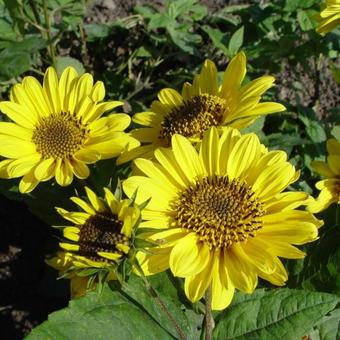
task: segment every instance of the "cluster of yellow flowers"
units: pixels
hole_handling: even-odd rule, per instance
[[[9,101],[0,102],[0,109],[9,119],[0,123],[0,178],[21,178],[19,188],[22,193],[29,193],[41,182],[54,178],[60,186],[71,185],[74,176],[83,180],[91,174],[88,165],[104,159],[117,157],[118,164],[134,160],[133,175],[123,181],[122,186],[127,199],[123,199],[106,188],[104,199],[100,198],[90,188],[84,187],[88,199],[76,197],[70,198],[82,211],[68,211],[57,207],[58,213],[72,224],[63,228],[64,241],[59,244],[63,250],[47,262],[71,280],[72,296],[83,295],[91,277],[84,274],[87,269],[105,272],[105,280],[117,279],[119,263],[135,255],[139,270],[148,276],[170,269],[174,276],[185,278],[185,294],[191,302],[200,300],[209,287],[212,294],[212,309],[219,310],[226,308],[231,302],[235,288],[249,294],[256,288],[259,277],[281,287],[287,279],[287,273],[279,257],[291,259],[303,258],[305,254],[295,247],[318,239],[318,229],[323,223],[312,214],[339,200],[340,186],[340,143],[333,140],[328,141],[329,156],[326,163],[315,162],[315,170],[329,178],[316,184],[321,191],[319,198],[311,203],[309,210],[297,209],[311,202],[309,194],[284,190],[299,178],[299,172],[287,160],[287,154],[282,151],[269,151],[253,133],[241,135],[239,129],[249,125],[259,116],[286,110],[283,105],[273,102],[261,102],[261,96],[273,85],[274,77],[263,76],[242,85],[246,72],[246,55],[242,52],[232,59],[224,73],[222,84],[218,83],[216,65],[208,59],[191,84],[185,82],[181,94],[169,88],[160,91],[149,112],[136,113],[131,119],[141,127],[124,132],[130,125],[130,117],[123,113],[103,114],[123,104],[118,101],[103,102],[105,95],[104,84],[99,81],[94,84],[92,76],[87,73],[79,76],[73,68],[67,67],[59,78],[52,66],[46,71],[42,86],[34,77],[25,77],[21,83],[13,86]],[[135,249],[136,229],[148,246],[144,249]]]

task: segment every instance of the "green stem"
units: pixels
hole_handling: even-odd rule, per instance
[[[89,58],[87,47],[86,39],[84,30],[83,23],[81,23],[80,25],[79,23],[79,28],[80,36],[82,43],[82,50],[83,62],[86,68],[87,67],[89,66],[90,59]]]
[[[173,316],[170,311],[161,299],[156,291],[152,286],[144,274],[143,269],[142,269],[137,261],[135,261],[134,265],[142,279],[143,279],[145,285],[147,289],[150,294],[156,301],[162,310],[168,318],[175,328],[180,340],[186,340],[186,337],[183,331]]]
[[[35,2],[32,0],[28,0],[28,2],[31,8],[37,24],[40,25],[41,21],[40,23],[40,17],[37,9],[35,5]]]
[[[213,317],[212,312],[211,301],[212,303],[212,288],[210,284],[205,294],[205,326],[206,324],[205,331],[205,340],[212,340],[212,338],[213,330],[215,326]]]
[[[55,47],[52,41],[51,26],[50,20],[50,16],[48,11],[47,2],[46,0],[43,0],[43,6],[44,18],[47,31],[46,32],[48,41],[49,41],[48,51],[52,61],[53,66],[55,66]]]

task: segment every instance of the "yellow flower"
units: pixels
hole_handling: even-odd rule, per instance
[[[92,287],[89,287],[89,282],[90,276],[78,276],[75,271],[71,270],[73,262],[74,255],[69,253],[60,251],[56,256],[50,259],[46,260],[46,263],[55,269],[61,274],[63,278],[66,278],[70,280],[70,284],[71,298],[77,298],[82,296],[86,294],[87,290],[94,288],[94,284]]]
[[[102,81],[97,81],[93,86],[93,78],[88,72],[79,77],[74,68],[70,67],[65,69],[59,80],[54,68],[49,67],[44,76],[43,86],[33,77],[29,76],[24,78],[21,84],[14,85],[11,92],[10,101],[4,101],[0,103],[0,109],[12,122],[0,122],[0,155],[7,159],[0,161],[0,178],[13,178],[22,177],[19,186],[20,192],[25,193],[32,191],[40,181],[46,181],[54,177],[59,185],[64,186],[69,185],[73,179],[73,175],[82,179],[89,176],[89,169],[86,164],[94,163],[99,160],[118,156],[126,148],[136,147],[140,143],[122,131],[130,125],[130,117],[125,114],[112,114],[105,117],[101,117],[105,112],[123,104],[119,101],[101,102],[105,96],[105,89]]]
[[[329,207],[333,203],[340,204],[340,142],[334,139],[329,139],[327,142],[328,157],[326,162],[318,161],[313,161],[311,165],[312,165],[313,169],[322,176],[327,178],[316,183],[316,188],[321,191],[317,199],[312,201],[308,206],[308,208],[311,212],[316,213],[321,211]]]
[[[211,61],[206,60],[200,73],[194,77],[193,84],[186,82],[183,86],[181,95],[174,89],[167,88],[160,91],[158,95],[159,100],[152,102],[151,111],[138,113],[133,116],[133,121],[145,127],[132,130],[130,134],[145,145],[124,153],[118,158],[118,163],[122,163],[138,157],[151,158],[154,150],[160,146],[166,147],[170,145],[172,135],[176,133],[187,137],[193,142],[199,141],[203,137],[203,132],[213,126],[220,127],[228,125],[239,129],[251,124],[258,116],[286,110],[283,105],[272,102],[260,102],[262,96],[273,84],[275,79],[271,76],[263,76],[254,80],[243,86],[240,86],[246,74],[246,55],[241,51],[237,56],[232,59],[224,73],[222,85],[218,85],[216,65]]]
[[[247,293],[253,292],[257,285],[258,276],[280,287],[287,279],[287,272],[278,257],[289,258],[303,258],[305,254],[293,245],[299,245],[316,240],[318,236],[317,228],[323,224],[309,212],[295,209],[306,202],[308,195],[303,192],[282,192],[285,188],[297,179],[299,174],[286,159],[287,155],[282,151],[269,151],[261,144],[255,134],[240,135],[238,130],[227,127],[219,137],[217,128],[211,128],[204,136],[198,152],[188,139],[177,134],[172,137],[172,149],[160,148],[155,151],[155,161],[140,158],[135,161],[135,165],[145,176],[132,176],[123,182],[123,190],[130,197],[138,187],[136,203],[152,197],[148,205],[142,212],[141,228],[149,228],[145,237],[147,241],[157,243],[156,247],[149,248],[147,252],[138,252],[137,257],[146,275],[151,275],[169,269],[176,276],[185,278],[185,294],[193,302],[198,301],[211,284],[212,290],[212,309],[219,310],[226,308],[232,300],[235,288]]]
[[[59,253],[58,256],[49,261],[48,264],[55,268],[67,278],[71,279],[71,288],[73,296],[78,296],[83,294],[86,290],[86,285],[89,278],[81,274],[86,269],[90,268],[102,270],[106,273],[106,280],[111,280],[116,278],[116,270],[119,263],[128,257],[133,241],[134,235],[134,231],[138,224],[140,217],[140,211],[138,207],[129,200],[118,200],[109,189],[104,188],[105,194],[105,201],[99,199],[93,191],[85,186],[88,201],[83,200],[78,197],[73,197],[70,199],[84,211],[80,212],[70,212],[60,208],[56,208],[60,215],[67,220],[72,222],[75,225],[64,227],[63,234],[66,240],[59,244],[64,251]]]
[[[317,20],[318,24],[316,31],[320,34],[323,35],[331,31],[335,28],[340,24],[340,0],[327,0],[326,3],[321,4],[321,12],[314,18]]]

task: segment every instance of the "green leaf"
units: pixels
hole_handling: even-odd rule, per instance
[[[184,51],[190,54],[195,54],[195,45],[199,44],[201,41],[201,36],[197,34],[192,33],[188,33],[189,25],[183,24],[176,27],[171,26],[167,27],[167,29],[169,33],[174,44]]]
[[[203,26],[202,29],[207,33],[209,37],[212,41],[214,46],[219,49],[226,55],[228,56],[229,55],[229,51],[226,45],[227,35],[219,30],[220,29],[215,29],[208,26]]]
[[[247,339],[258,339],[275,340],[279,339],[292,340],[299,339],[312,329],[326,314],[333,310],[339,301],[339,296],[323,293],[285,289],[284,288],[268,291],[262,289],[255,291],[252,295],[237,293],[232,304],[221,316],[214,331],[214,339],[221,339],[225,340],[230,339],[236,340]]]
[[[48,320],[33,330],[26,339],[30,340],[47,339],[114,339],[120,340],[124,339],[137,338],[142,340],[157,339],[173,339],[169,333],[138,305],[131,302],[128,298],[117,292],[113,292],[107,287],[103,289],[102,293],[92,292],[81,298],[71,301],[68,308],[50,314]]]
[[[74,58],[70,57],[58,57],[56,58],[56,62],[55,64],[57,72],[59,76],[59,78],[61,74],[66,67],[71,66],[75,68],[79,75],[83,74],[85,71],[85,70],[82,63],[78,60]]]
[[[186,307],[181,301],[178,290],[175,287],[170,281],[167,273],[162,273],[154,276],[148,277],[148,280],[157,293],[170,311],[185,334],[187,340],[194,340],[199,339],[200,331],[203,319],[203,315],[194,313],[192,309]],[[162,325],[166,327],[176,338],[178,338],[177,334],[172,324],[161,310],[156,300],[150,298],[150,293],[146,291],[144,285],[139,277],[132,276],[129,281],[128,285],[124,289],[125,292],[136,301],[138,301],[149,314]],[[184,296],[183,300],[187,304],[187,299]],[[172,276],[170,280],[176,280]]]
[[[110,26],[109,26],[106,24],[86,24],[88,25],[84,25],[84,28],[87,36],[87,40],[90,42],[100,39],[106,38],[110,34],[111,30]]]
[[[300,115],[299,118],[305,125],[307,134],[314,143],[321,143],[325,141],[326,141],[327,137],[326,133],[323,127],[318,121],[310,119],[308,117]]]
[[[151,18],[148,24],[148,29],[151,30],[161,28],[165,28],[169,26],[172,26],[176,24],[176,21],[170,16],[166,13],[155,13]]]
[[[298,21],[302,31],[306,31],[314,29],[314,24],[311,18],[308,14],[308,12],[303,10],[299,10],[297,16]]]
[[[230,55],[228,56],[233,57],[238,52],[243,43],[244,31],[244,26],[241,26],[231,37],[229,43],[228,48]]]
[[[264,126],[265,118],[265,116],[261,116],[255,120],[251,125],[247,127],[242,129],[242,132],[243,134],[248,133],[254,133],[259,134],[262,130]]]
[[[48,320],[33,330],[27,338],[29,340],[50,338],[55,339],[110,339],[117,340],[133,338],[142,340],[159,339],[174,339],[178,337],[173,325],[152,295],[151,291],[147,291],[141,278],[132,275],[129,280],[128,284],[124,284],[121,290],[114,281],[112,285],[113,292],[105,285],[101,293],[91,292],[83,297],[70,302],[69,307],[50,314]],[[164,303],[171,312],[185,334],[188,340],[198,339],[203,317],[184,307],[178,298],[177,290],[169,281],[167,274],[163,273],[150,278],[151,284],[157,291]]]
[[[340,337],[340,307],[332,312],[331,312],[329,316],[325,316],[317,327],[320,339],[321,340],[332,340],[339,339]]]
[[[24,52],[14,52],[9,49],[4,49],[0,54],[0,66],[1,64],[0,73],[0,80],[7,80],[20,75],[25,72],[29,70],[31,66],[31,59],[29,54]]]
[[[15,52],[20,52],[29,54],[34,53],[46,47],[47,45],[46,41],[39,36],[35,35],[30,35],[19,41],[7,41],[3,42],[0,44],[1,48],[5,48],[9,50],[14,53]]]
[[[340,140],[340,126],[334,126],[331,131],[332,132],[330,132],[332,136],[336,138],[338,140]]]
[[[182,15],[191,10],[195,7],[195,2],[196,4],[197,0],[177,0],[173,1],[168,1],[167,6],[168,4],[167,12],[172,18],[176,19],[177,17]]]
[[[311,121],[309,125],[306,127],[306,131],[309,136],[314,143],[320,143],[326,141],[327,137],[326,133],[323,127],[319,122],[315,121]]]

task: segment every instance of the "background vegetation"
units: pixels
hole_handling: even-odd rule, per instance
[[[165,87],[180,89],[184,81],[190,81],[206,58],[212,59],[223,72],[230,59],[240,50],[245,50],[248,60],[248,74],[249,80],[266,73],[276,76],[276,87],[270,90],[264,99],[282,102],[289,110],[259,120],[246,130],[256,132],[268,147],[285,150],[293,163],[302,171],[301,178],[294,186],[315,195],[314,184],[319,178],[310,168],[311,160],[325,158],[325,140],[330,137],[340,139],[339,85],[339,30],[322,37],[315,32],[314,16],[319,10],[319,0],[225,1],[194,0],[138,1],[12,0],[0,0],[0,100],[7,100],[11,86],[30,74],[40,78],[48,65],[54,65],[59,73],[68,65],[72,65],[80,72],[89,72],[105,83],[108,98],[125,100],[124,111],[129,114],[147,109],[159,90]],[[69,198],[74,189],[68,188],[61,190],[50,183],[42,185],[30,195],[23,196],[18,193],[16,180],[0,180],[0,291],[0,320],[3,324],[4,336],[12,339],[21,337],[47,318],[48,313],[68,305],[68,283],[63,280],[56,281],[56,273],[44,265],[44,257],[57,249],[59,233],[48,225],[62,224],[53,210],[55,205],[69,207]],[[334,205],[318,217],[326,219],[319,240],[308,247],[306,260],[287,262],[290,274],[288,288],[304,289],[306,295],[297,308],[299,312],[306,310],[310,312],[299,319],[299,325],[304,325],[303,335],[309,334],[314,339],[335,339],[339,332],[340,309],[334,309],[336,302],[313,295],[313,292],[325,292],[340,295],[340,209]],[[261,290],[255,294],[258,298],[257,302],[252,301],[253,296],[238,295],[230,312],[231,319],[225,319],[223,313],[217,317],[222,321],[216,329],[216,338],[245,338],[247,334],[262,335],[249,319],[244,330],[229,321],[238,319],[244,310],[251,310],[255,313],[268,303],[276,304],[285,299],[284,292],[273,292],[263,300]],[[193,339],[199,336],[202,318],[179,302],[176,291],[161,285],[162,279],[155,279],[155,284],[171,305],[176,300],[183,310],[182,321]],[[90,184],[99,190],[111,180],[126,176],[129,170],[125,167],[115,168],[114,160],[99,162],[91,173]],[[150,332],[160,323],[159,336],[170,336],[166,325],[145,301],[150,318],[136,309],[134,328],[138,328],[141,321]],[[101,296],[91,295],[92,302],[74,301],[71,310],[60,311],[77,322],[77,311],[85,309],[95,303],[105,306],[112,304],[105,290]],[[54,314],[49,324],[36,333],[35,338],[43,338],[49,334],[48,329],[62,320],[62,314]],[[132,282],[129,289],[138,292],[138,282]],[[328,313],[331,309],[335,310],[321,321],[316,317]],[[285,335],[276,330],[271,333],[279,338]],[[248,299],[241,309],[236,307],[243,299]],[[285,338],[289,339],[296,333],[287,333]],[[325,307],[322,311],[316,308],[318,304]],[[135,296],[137,302],[146,297]],[[113,322],[111,331],[118,331]],[[89,311],[89,323],[93,316]]]

